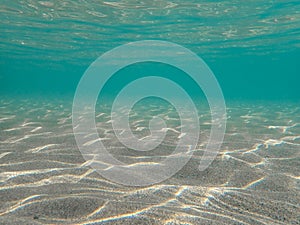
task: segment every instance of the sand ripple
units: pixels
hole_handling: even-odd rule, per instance
[[[228,116],[228,126],[223,146],[217,158],[207,170],[199,172],[197,168],[210,131],[209,111],[202,110],[201,121],[201,134],[200,141],[190,162],[172,178],[154,186],[139,188],[125,187],[106,180],[88,166],[78,150],[72,133],[71,116],[71,100],[51,100],[35,103],[25,99],[2,99],[1,103],[0,116],[0,200],[0,224],[169,224],[299,224],[300,198],[299,192],[300,176],[299,152],[300,142],[300,109],[294,104],[279,107],[270,103],[267,107],[258,103],[241,104],[237,103],[229,103]],[[180,123],[171,111],[161,111],[168,124],[167,135],[161,146],[149,152],[134,152],[120,144],[112,131],[109,114],[105,110],[96,114],[96,118],[100,139],[91,140],[85,144],[90,145],[101,140],[115,157],[133,166],[140,163],[158,163],[173,151],[175,145],[184,134],[180,134]],[[149,135],[145,112],[142,118],[136,110],[132,122],[132,131],[140,138]]]

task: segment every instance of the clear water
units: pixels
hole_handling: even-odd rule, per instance
[[[204,59],[214,72],[220,83],[226,98],[248,98],[263,99],[270,98],[299,99],[299,67],[298,63],[300,56],[299,43],[300,5],[298,1],[264,1],[254,0],[245,2],[235,1],[126,1],[119,2],[103,1],[16,1],[2,0],[1,5],[1,33],[0,38],[1,56],[1,93],[30,93],[37,92],[42,94],[65,93],[72,95],[81,76],[88,66],[100,55],[116,46],[138,40],[152,39],[169,41],[182,45],[196,53]]]
[[[163,1],[89,1],[83,0],[69,1],[2,0],[0,4],[0,218],[0,224],[231,224],[299,224],[300,126],[300,64],[300,1],[263,1]],[[153,114],[161,116],[170,128],[161,146],[147,153],[133,152],[118,142],[110,123],[110,107],[113,99],[124,85],[133,79],[150,74],[162,74],[173,78],[185,88],[198,107],[201,131],[199,142],[192,158],[186,166],[168,180],[148,187],[127,187],[113,183],[101,176],[86,164],[75,142],[72,125],[72,99],[79,81],[88,66],[102,54],[120,45],[139,40],[163,40],[180,44],[202,57],[214,73],[223,91],[227,107],[227,126],[224,142],[215,160],[207,170],[199,172],[197,168],[208,138],[211,126],[208,105],[198,87],[180,71],[168,66],[155,63],[144,63],[128,67],[117,73],[103,89],[104,100],[96,107],[96,121],[99,135],[113,156],[126,163],[159,162],[172,152],[180,136],[178,115],[170,104],[152,99],[137,104],[133,110],[130,119],[131,128],[138,138],[149,134],[148,123]]]

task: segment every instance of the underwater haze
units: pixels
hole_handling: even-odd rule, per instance
[[[300,1],[294,0],[205,1],[153,0],[138,1],[134,0],[115,1],[91,0],[1,0],[0,5],[0,224],[162,224],[166,225],[189,224],[300,224],[300,10]],[[76,115],[76,91],[83,76],[97,58],[121,45],[144,40],[161,41],[175,43],[193,52],[204,60],[213,73],[223,93],[227,113],[215,118],[208,96],[186,72],[172,65],[151,61],[131,64],[117,71],[103,87],[95,108],[94,119],[96,136],[75,130],[85,122],[84,113]],[[155,76],[172,80],[186,91],[196,108],[197,123],[192,123],[200,130],[185,129],[191,133],[183,132],[186,121],[192,121],[186,112],[184,120],[173,104],[160,98],[151,97],[138,101],[128,114],[129,127],[136,138],[127,140],[128,145],[120,142],[122,131],[115,129],[112,109],[113,101],[127,84],[137,79],[151,76]],[[90,161],[103,165],[96,144],[101,142],[109,154],[125,164],[124,168],[137,168],[141,165],[163,165],[168,156],[176,159],[175,149],[182,140],[190,141],[194,136],[198,136],[194,148],[187,144],[192,153],[191,158],[175,174],[150,185],[124,185],[109,179],[94,168]],[[223,141],[218,148],[211,164],[203,171],[199,170],[199,163],[205,155],[210,142],[211,130],[220,123],[219,130],[224,129],[227,122]],[[164,141],[150,151],[138,151],[129,145],[144,141],[153,134],[150,121],[154,118],[163,119],[165,127],[155,127]],[[84,136],[82,146],[90,149],[87,158],[78,144],[77,133]],[[127,51],[119,58],[127,59],[135,58],[134,51]],[[109,172],[116,166],[107,162],[103,170]],[[150,172],[139,179],[146,180],[154,177]],[[155,84],[149,82],[141,86],[141,90]],[[186,67],[193,67],[191,61],[186,60]]]
[[[298,1],[283,1],[276,0],[264,1],[254,0],[245,2],[237,1],[126,1],[119,2],[109,1],[11,1],[5,0],[1,2],[0,52],[1,62],[1,93],[6,94],[16,93],[63,94],[73,94],[80,78],[89,65],[98,57],[107,51],[122,44],[140,40],[164,40],[179,44],[191,50],[203,58],[215,74],[223,90],[225,98],[278,99],[299,99],[299,68],[300,48],[299,44],[300,32],[300,20],[299,16],[300,6]]]

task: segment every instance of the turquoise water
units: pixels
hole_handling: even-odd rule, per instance
[[[196,224],[299,224],[300,198],[300,87],[300,2],[279,0],[261,1],[167,1],[163,0],[145,1],[128,0],[119,2],[115,1],[80,0],[52,1],[20,0],[15,1],[1,0],[0,9],[0,224]],[[124,44],[145,40],[161,40],[175,43],[189,49],[203,59],[213,72],[223,92],[227,112],[214,120],[203,90],[181,69],[158,62],[144,62],[130,65],[116,72],[103,87],[95,108],[94,117],[96,136],[91,132],[77,129],[83,127],[93,130],[86,115],[91,115],[89,106],[76,114],[73,100],[77,86],[84,73],[95,60],[109,50]],[[113,102],[124,86],[133,81],[147,76],[158,76],[172,80],[182,87],[194,103],[197,110],[197,123],[187,116],[182,120],[176,107],[169,102],[155,97],[147,98],[136,103],[129,113],[129,128],[137,139],[128,138],[126,146],[118,137],[127,130],[114,127],[115,114],[127,112],[126,107],[111,113]],[[96,151],[99,141],[115,159],[127,164],[129,168],[140,168],[139,165],[164,165],[164,160],[170,156],[177,160],[181,155],[173,152],[182,139],[189,141],[195,136],[199,137],[195,146],[184,144],[194,154],[179,171],[166,179],[143,186],[115,182],[95,169],[91,161],[101,166],[104,172],[113,170],[115,165],[101,161],[105,155]],[[203,171],[199,170],[199,163],[204,158],[213,126],[219,124],[218,130],[224,129],[223,118],[227,123],[223,142],[209,167]],[[163,138],[161,144],[149,151],[138,151],[130,144],[138,144],[141,149],[146,146],[143,140],[151,140],[153,134]],[[200,129],[198,133],[189,126],[190,136],[183,131],[187,120]],[[83,153],[76,134],[83,135],[82,146],[89,148],[87,153]],[[151,179],[154,175],[149,172],[134,181]],[[165,128],[159,119],[152,130],[150,121],[154,118],[163,119]],[[149,82],[136,89],[137,93],[153,84]],[[125,52],[124,59],[134,58],[134,52]],[[179,98],[182,108],[187,109],[186,102]],[[83,102],[90,102],[89,95],[84,95]],[[169,93],[159,84],[155,85],[165,93]],[[186,60],[187,67],[192,63]]]
[[[105,52],[122,44],[135,41],[149,39],[170,41],[181,45],[193,51],[203,58],[213,71],[223,90],[225,98],[276,99],[299,99],[299,67],[298,63],[300,56],[299,44],[300,22],[299,14],[300,6],[298,1],[250,1],[244,2],[234,1],[125,1],[121,2],[105,1],[7,1],[1,2],[1,34],[0,38],[1,78],[1,93],[6,94],[16,93],[25,94],[67,94],[72,95],[80,78],[89,65],[99,56]]]

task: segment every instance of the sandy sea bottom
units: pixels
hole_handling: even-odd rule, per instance
[[[127,187],[113,183],[103,178],[92,168],[87,166],[75,142],[72,126],[72,100],[43,99],[20,99],[4,97],[0,102],[0,224],[211,224],[300,224],[300,196],[299,192],[300,160],[300,111],[299,102],[249,102],[237,101],[227,103],[227,129],[222,147],[217,157],[208,169],[202,172],[197,169],[206,144],[210,129],[210,118],[208,109],[199,110],[201,129],[200,141],[190,162],[171,178],[161,183],[147,187]],[[166,120],[169,127],[165,141],[153,152],[143,154],[134,152],[118,143],[109,122],[110,118],[108,111],[97,111],[96,117],[98,132],[105,145],[116,158],[128,163],[134,163],[142,161],[159,161],[171,152],[180,136],[180,122],[172,108],[148,104],[147,107],[137,108],[131,119],[131,127],[138,137],[147,134],[147,118],[154,114],[158,114]]]

